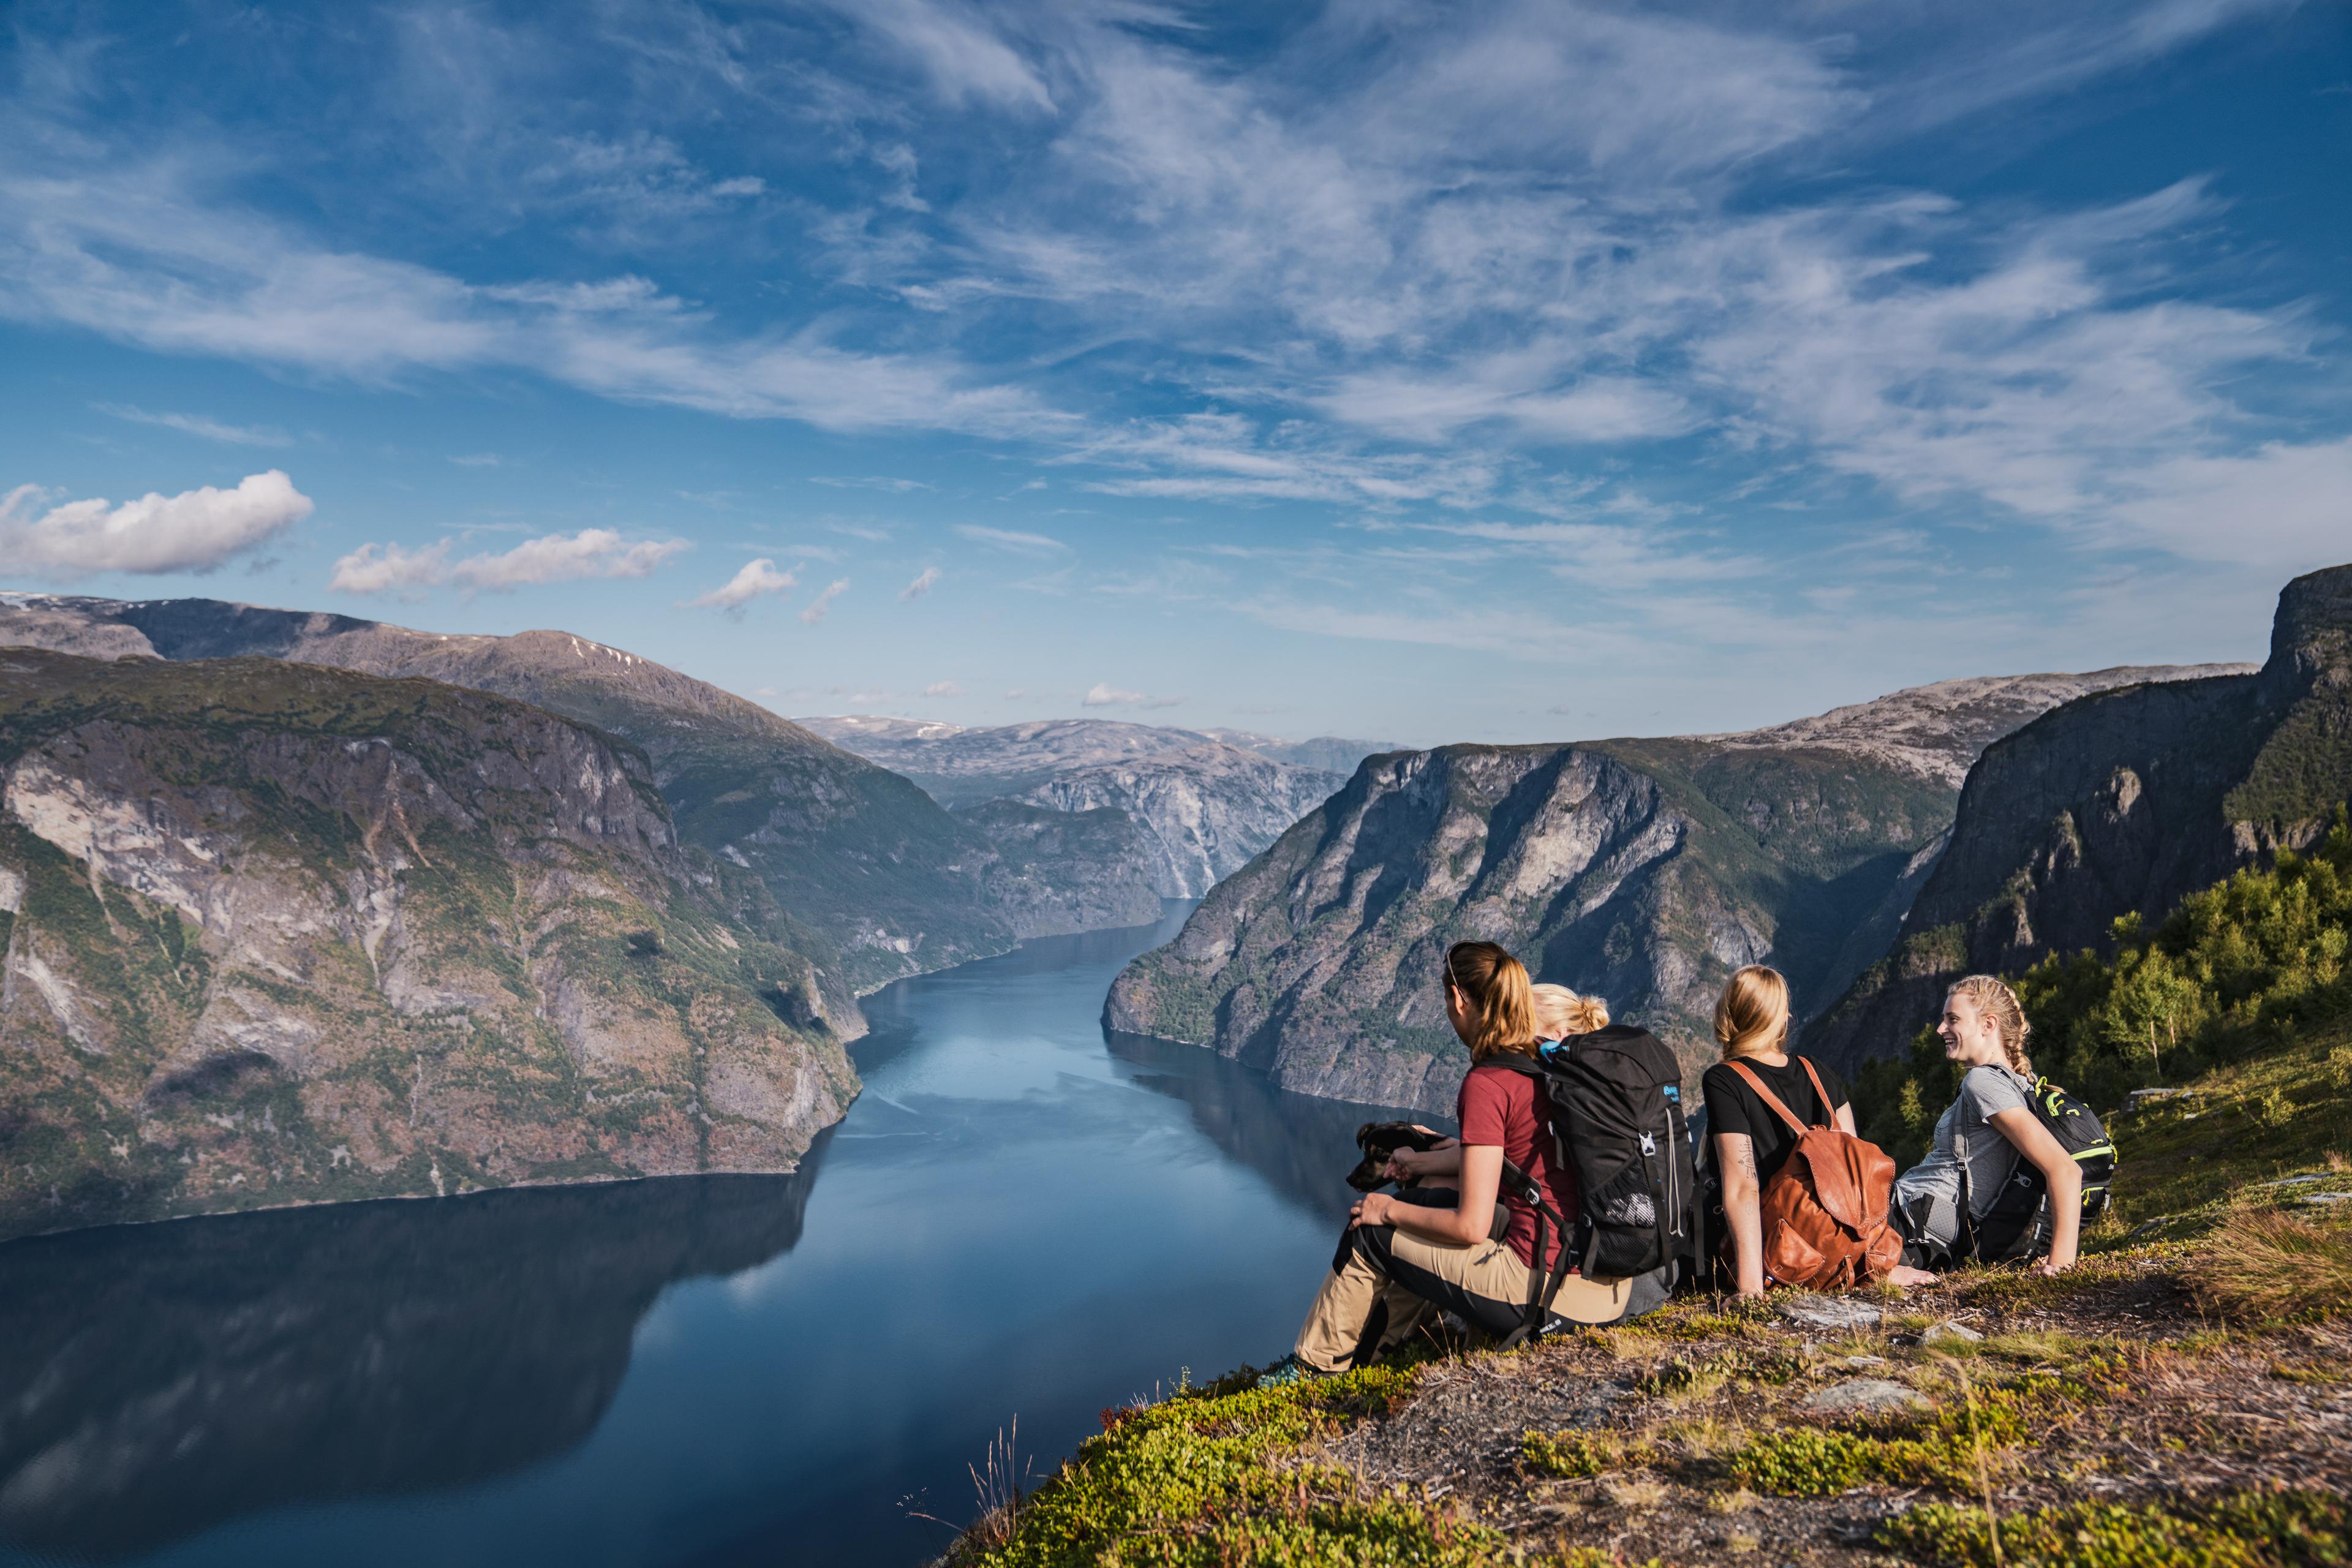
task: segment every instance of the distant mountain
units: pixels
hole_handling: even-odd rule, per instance
[[[1715,1056],[1706,1019],[1723,976],[1741,963],[1769,961],[1790,975],[1801,1010],[1839,992],[1885,947],[1938,856],[1958,800],[1954,761],[2064,700],[2118,685],[2204,676],[2209,669],[2159,668],[1959,682],[1910,690],[1811,721],[1744,734],[1504,747],[1463,745],[1371,758],[1342,790],[1211,894],[1174,942],[1139,958],[1116,981],[1105,1008],[1109,1027],[1206,1046],[1272,1071],[1286,1088],[1366,1101],[1446,1110],[1464,1058],[1440,1013],[1435,976],[1447,943],[1470,936],[1500,941],[1526,957],[1538,975],[1597,994],[1672,1042],[1692,1070]]]
[[[1286,763],[1345,775],[1351,774],[1366,757],[1403,749],[1395,742],[1368,741],[1323,736],[1302,741],[1291,741],[1251,731],[1217,728],[1199,731],[1210,738]]]
[[[519,699],[643,746],[683,839],[758,875],[781,906],[806,928],[809,951],[861,994],[896,978],[1003,951],[1021,937],[1084,929],[1078,905],[1104,902],[1106,879],[1118,868],[1085,856],[1058,864],[1034,834],[1018,833],[1010,865],[982,825],[959,820],[907,781],[741,698],[626,651],[560,631],[530,631],[509,637],[435,634],[340,615],[272,609],[204,599],[135,602],[0,594],[0,642],[115,658],[143,655],[176,660],[257,655],[395,677],[420,677]],[[1141,880],[1110,899],[1124,918],[1154,896]],[[1074,905],[1059,889],[1086,889]]]
[[[1154,887],[1162,897],[1196,898],[1244,864],[1345,781],[1340,774],[1297,765],[1198,731],[1108,721],[1050,721],[981,729],[868,716],[803,718],[802,726],[908,777],[963,815],[982,801],[1013,800],[1062,811],[1116,809],[1133,816],[1149,847]]]
[[[857,1091],[842,1043],[856,999],[756,877],[682,845],[643,752],[606,733],[509,699],[427,680],[387,679],[281,660],[92,659],[16,646],[0,654],[0,1234],[248,1206],[697,1171],[787,1171]]]
[[[2287,847],[2306,847],[2352,791],[2352,565],[2298,577],[2282,591],[2267,663],[2221,668],[2203,679],[2108,691],[2071,700],[1988,748],[1965,782],[1949,844],[1906,916],[1895,945],[1805,1033],[1809,1047],[1842,1066],[1896,1052],[1929,1017],[1949,979],[1971,971],[2014,973],[2051,952],[2105,948],[2115,919],[2136,912],[2153,924],[2187,895]]]

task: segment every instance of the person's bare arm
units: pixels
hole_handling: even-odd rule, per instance
[[[2043,1175],[2053,1207],[2053,1233],[2050,1255],[2040,1267],[2043,1273],[2055,1275],[2077,1261],[2081,1216],[2082,1173],[2079,1166],[2029,1108],[2015,1108],[1992,1114],[1989,1121]]]
[[[1760,1187],[1750,1137],[1745,1133],[1713,1133],[1717,1167],[1722,1182],[1724,1210],[1734,1240],[1735,1269],[1738,1293],[1744,1297],[1761,1297],[1765,1291],[1759,1200]]]
[[[1833,1116],[1833,1121],[1838,1130],[1849,1135],[1858,1136],[1857,1123],[1850,1102],[1838,1106]]]
[[[1458,1142],[1449,1140],[1441,1145],[1423,1152],[1400,1148],[1393,1152],[1389,1163],[1388,1173],[1392,1179],[1420,1178],[1457,1173],[1461,1168],[1461,1147]]]
[[[1387,1224],[1426,1239],[1465,1247],[1488,1238],[1500,1183],[1503,1155],[1500,1146],[1462,1145],[1457,1207],[1450,1210],[1402,1204],[1384,1194],[1369,1194],[1353,1207],[1350,1226]]]

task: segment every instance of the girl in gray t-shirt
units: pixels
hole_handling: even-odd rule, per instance
[[[1937,1121],[1932,1149],[1920,1163],[1896,1179],[1889,1216],[1906,1237],[1905,1263],[1915,1267],[1951,1255],[1961,1235],[1959,1206],[1965,1192],[1972,1221],[1984,1215],[2021,1158],[2042,1171],[2051,1197],[2054,1232],[2050,1256],[2038,1267],[2053,1275],[2075,1262],[2079,1239],[2081,1171],[2031,1109],[2032,1064],[2024,1047],[2030,1026],[2012,991],[1994,977],[1975,975],[1958,982],[1948,994],[1938,1029],[1948,1058],[1968,1066],[1958,1096]]]

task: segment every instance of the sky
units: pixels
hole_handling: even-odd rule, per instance
[[[17,0],[0,10],[0,588],[139,598],[202,595],[474,632],[558,626],[661,660],[793,714],[876,712],[980,724],[1084,716],[1433,744],[1745,729],[1948,677],[2262,657],[2279,585],[2352,556],[2352,8],[2336,0],[1390,4],[1210,5],[902,0],[319,5]]]

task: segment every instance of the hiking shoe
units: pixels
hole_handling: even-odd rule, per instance
[[[1339,1376],[1338,1373],[1320,1370],[1300,1361],[1294,1353],[1282,1358],[1260,1373],[1257,1386],[1264,1387],[1318,1382]]]

